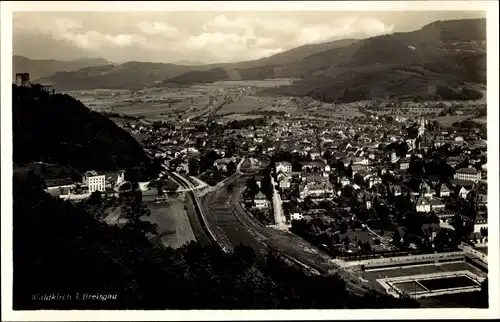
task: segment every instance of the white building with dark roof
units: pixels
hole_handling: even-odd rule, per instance
[[[270,207],[269,206],[269,201],[265,195],[260,191],[259,192],[254,198],[254,203],[255,207],[261,209]]]
[[[87,185],[89,193],[91,193],[97,191],[105,191],[106,187],[106,176],[103,174],[98,174],[96,171],[92,170],[84,173],[82,182]]]
[[[473,168],[462,168],[458,170],[457,170],[454,176],[454,179],[469,181],[472,181],[476,183],[480,181],[481,179],[481,172]]]
[[[421,197],[417,199],[416,206],[416,211],[419,212],[430,212],[431,210],[431,205],[426,198]]]
[[[276,173],[282,172],[287,173],[288,173],[292,172],[292,164],[289,162],[284,161],[282,162],[277,162],[275,163],[275,167]]]

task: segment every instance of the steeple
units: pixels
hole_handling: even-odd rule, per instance
[[[420,126],[418,132],[418,136],[421,137],[424,135],[425,131],[425,120],[423,116],[421,119]]]

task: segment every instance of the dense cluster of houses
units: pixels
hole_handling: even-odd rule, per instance
[[[420,186],[409,188],[397,183],[386,185],[386,190],[394,196],[408,195],[413,203],[415,211],[423,213],[435,212],[445,222],[451,215],[446,208],[448,198],[462,198],[466,200],[473,196],[477,204],[486,206],[486,192],[478,192],[478,188],[486,185],[487,176],[486,155],[486,141],[482,139],[479,129],[447,129],[437,128],[423,118],[414,122],[406,118],[397,118],[392,122],[367,118],[362,123],[342,122],[330,123],[326,121],[270,117],[264,122],[237,127],[228,126],[227,122],[219,122],[220,131],[209,131],[206,122],[179,122],[166,127],[156,127],[151,124],[137,124],[128,128],[132,133],[145,135],[149,137],[143,144],[152,157],[160,158],[169,168],[179,172],[188,171],[190,158],[198,160],[209,151],[215,151],[219,157],[212,165],[218,170],[225,171],[229,163],[239,157],[253,158],[270,157],[284,151],[305,157],[299,166],[286,161],[276,162],[273,166],[273,175],[282,199],[286,202],[293,193],[300,202],[307,198],[330,200],[341,195],[344,188],[350,187],[365,203],[367,208],[371,207],[373,197],[381,194],[377,187],[384,186],[382,176],[404,177],[410,169],[411,159],[417,157],[427,162],[430,152],[437,150],[454,152],[445,154],[445,161],[454,171],[453,177],[445,183],[424,175]],[[260,191],[255,197],[253,203],[256,208],[270,209],[274,204]],[[300,218],[302,211],[294,208],[290,214],[290,218]],[[417,136],[408,135],[407,127],[417,127]],[[349,174],[338,171],[340,164],[349,169]],[[405,150],[397,150],[404,144]]]

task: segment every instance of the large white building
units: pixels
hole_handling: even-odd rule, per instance
[[[292,172],[292,164],[289,162],[283,161],[285,162],[276,162],[275,166],[276,172],[277,173],[281,172],[288,173]]]
[[[467,181],[472,181],[476,183],[480,181],[481,179],[481,172],[473,168],[464,168],[457,170],[454,176],[455,180],[456,179]]]
[[[97,191],[105,191],[106,187],[106,177],[103,173],[103,175],[98,174],[96,171],[92,170],[85,172],[85,173],[83,177],[83,183],[86,184],[90,193]]]
[[[260,190],[259,192],[254,198],[254,206],[259,209],[268,208],[269,208],[270,204],[269,200],[267,198]]]

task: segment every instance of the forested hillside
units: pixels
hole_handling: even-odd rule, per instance
[[[40,86],[28,87],[19,87],[13,84],[13,162],[19,165],[40,161],[68,166],[81,170],[103,170],[130,169],[136,167],[141,171],[143,178],[156,176],[159,171],[159,167],[150,160],[138,142],[127,132],[119,127],[112,121],[99,113],[91,111],[80,102],[69,95],[49,92]]]
[[[177,250],[168,249],[151,244],[145,235],[152,227],[142,224],[139,217],[149,214],[135,199],[122,196],[130,206],[124,216],[130,220],[123,228],[108,225],[99,220],[105,202],[97,194],[84,202],[76,205],[53,197],[43,192],[43,181],[31,172],[24,181],[14,178],[13,232],[14,258],[14,309],[269,309],[406,308],[417,307],[418,303],[411,299],[397,299],[387,295],[371,292],[362,297],[347,293],[343,280],[338,277],[309,276],[285,263],[272,252],[263,260],[257,260],[252,248],[240,246],[232,255],[223,254],[217,247],[202,248],[193,243]],[[40,296],[46,294],[72,295],[73,300],[33,300],[33,296]],[[107,298],[96,301],[74,300],[77,294],[104,294]]]

